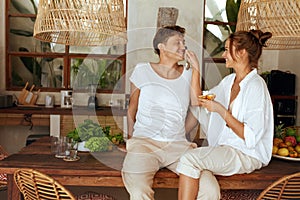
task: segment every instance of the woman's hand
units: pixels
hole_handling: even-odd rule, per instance
[[[221,113],[221,111],[225,109],[220,103],[213,100],[210,100],[199,97],[198,102],[199,100],[199,105],[207,109],[208,111],[213,112]]]
[[[244,140],[245,139],[244,134],[244,124],[238,120],[221,104],[220,103],[213,100],[204,99],[200,97],[199,96],[198,102],[199,100],[199,105],[207,109],[208,111],[213,112],[217,112],[224,120],[227,126],[232,129],[235,134],[237,134],[237,136]]]

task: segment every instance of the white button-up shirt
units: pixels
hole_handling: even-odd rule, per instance
[[[195,112],[195,107],[194,110],[194,114],[198,117],[201,127],[206,134],[208,142],[210,146],[228,145],[239,150],[248,155],[258,159],[265,165],[267,165],[271,159],[273,142],[274,128],[273,110],[272,103],[268,89],[265,82],[260,75],[257,74],[257,70],[253,69],[240,83],[240,91],[233,103],[232,107],[232,115],[241,122],[244,123],[244,134],[245,140],[242,139],[235,134],[232,129],[226,126],[226,122],[219,114],[214,112],[210,113],[202,109]],[[225,108],[229,108],[230,95],[232,86],[236,75],[237,74],[233,73],[224,78],[218,85],[210,90],[212,92],[216,94],[215,100],[221,103]]]

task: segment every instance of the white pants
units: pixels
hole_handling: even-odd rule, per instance
[[[162,142],[144,138],[131,138],[126,142],[127,154],[123,164],[122,175],[123,181],[126,188],[130,195],[130,200],[154,200],[154,192],[152,188],[153,180],[154,176],[159,169],[165,167],[176,173],[176,168],[180,157],[188,150],[192,149],[194,145],[186,141],[166,142]]]
[[[244,154],[238,150],[228,146],[220,146],[218,147],[202,147],[195,149],[191,150],[181,157],[180,161],[177,166],[177,172],[196,179],[200,178],[199,183],[199,191],[197,199],[206,200],[220,199],[220,190],[219,185],[214,175],[218,175],[229,176],[235,174],[250,173],[257,169],[259,169],[262,167],[262,163],[258,160],[254,158]]]

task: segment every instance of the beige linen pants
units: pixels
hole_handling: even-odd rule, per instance
[[[258,160],[245,154],[240,151],[229,146],[220,146],[216,147],[202,147],[191,150],[181,157],[180,161],[177,166],[177,172],[193,178],[199,178],[199,190],[197,200],[211,200],[220,199],[220,188],[218,183],[214,175],[218,175],[229,176],[235,174],[250,173],[257,169],[262,168],[262,163]]]
[[[163,142],[157,141],[147,138],[132,138],[127,141],[126,146],[127,150],[127,154],[123,163],[122,176],[124,184],[127,190],[130,195],[130,200],[154,200],[154,192],[152,188],[153,180],[154,176],[159,169],[165,167],[176,173],[176,168],[179,158],[188,150],[192,149],[196,145],[185,141]]]

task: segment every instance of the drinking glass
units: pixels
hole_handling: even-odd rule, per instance
[[[67,143],[67,137],[65,136],[60,136],[57,141],[57,148],[55,157],[60,158],[64,158],[66,157]]]
[[[51,147],[51,154],[52,154],[56,155],[58,150],[58,139],[59,137],[52,136],[50,137]]]
[[[78,142],[75,140],[71,138],[68,139],[66,154],[66,158],[70,160],[75,160],[79,157],[77,156],[78,150]]]

